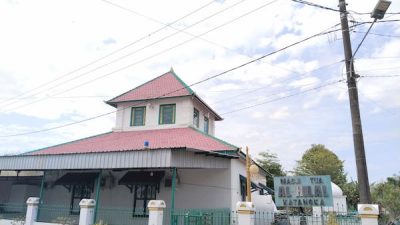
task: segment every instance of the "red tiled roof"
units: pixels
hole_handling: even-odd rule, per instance
[[[217,151],[236,150],[236,147],[211,136],[205,134],[192,128],[172,128],[170,129],[147,130],[139,131],[134,131],[112,132],[99,135],[71,142],[50,147],[27,153],[28,155],[51,154],[67,154],[80,153],[103,152],[127,151],[134,150],[144,150],[144,141],[149,141],[149,149],[189,148],[206,151]]]
[[[120,102],[140,100],[159,98],[174,97],[187,96],[193,94],[193,92],[184,82],[180,80],[180,78],[175,75],[173,71],[164,74],[148,82],[133,89],[110,100],[106,103],[116,106],[114,103]]]

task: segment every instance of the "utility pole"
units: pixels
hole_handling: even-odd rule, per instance
[[[346,73],[351,115],[353,136],[354,148],[356,161],[357,173],[358,181],[359,185],[360,203],[367,204],[371,204],[371,199],[368,176],[365,153],[364,144],[361,121],[360,111],[359,106],[357,85],[356,80],[357,76],[354,70],[353,55],[351,46],[349,30],[345,0],[339,0],[339,5],[341,22],[342,34],[345,57]]]

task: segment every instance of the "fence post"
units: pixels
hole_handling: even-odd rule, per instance
[[[33,225],[35,221],[36,223],[37,218],[39,201],[40,199],[36,197],[30,197],[29,199],[28,197],[26,204],[27,204],[27,208],[25,220],[25,225]]]
[[[358,204],[358,212],[360,216],[361,220],[361,225],[378,225],[379,206],[378,205],[370,204]]]
[[[79,225],[91,225],[95,222],[94,219],[94,208],[96,204],[96,201],[93,199],[82,199],[79,204],[80,206],[80,212],[79,221]]]
[[[163,223],[163,211],[166,206],[165,202],[162,200],[150,200],[148,204],[149,216],[148,225],[162,225]]]
[[[237,214],[238,218],[237,219],[238,225],[254,225],[255,223],[255,208],[253,203],[251,202],[238,202],[236,205]]]

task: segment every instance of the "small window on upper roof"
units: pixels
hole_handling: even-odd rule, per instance
[[[145,125],[145,121],[146,107],[132,107],[131,114],[131,126],[143,126]]]
[[[193,124],[197,129],[199,126],[199,115],[200,117],[199,111],[195,108],[194,109],[193,120]]]

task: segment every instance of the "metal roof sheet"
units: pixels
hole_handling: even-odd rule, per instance
[[[103,152],[129,151],[134,150],[157,149],[167,149],[186,148],[207,151],[228,151],[237,149],[238,148],[212,136],[206,134],[193,128],[187,127],[189,128],[177,128],[152,130],[130,131],[111,132],[62,144],[26,153],[28,155],[38,155],[43,154],[47,155],[52,154],[67,154],[80,153]],[[145,141],[149,142],[149,147],[145,149],[144,144]]]

